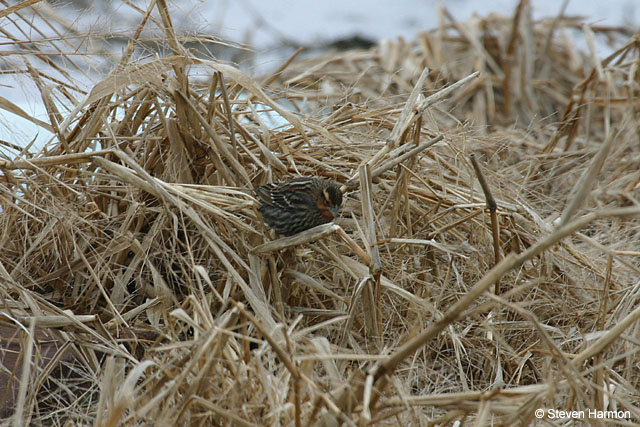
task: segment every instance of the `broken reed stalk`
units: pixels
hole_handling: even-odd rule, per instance
[[[597,85],[599,81],[597,78],[597,71],[594,67],[589,75],[574,87],[571,95],[570,102],[566,105],[561,122],[554,134],[544,148],[544,153],[551,153],[555,148],[560,139],[564,136],[568,136],[563,150],[567,152],[578,133],[578,126],[583,118],[581,113],[585,105],[585,99],[590,85]],[[629,51],[637,49],[637,40],[631,40],[601,61],[602,66],[608,66],[610,62],[623,56],[626,56]],[[607,81],[606,87],[610,87]]]
[[[304,50],[302,47],[298,47],[294,53],[275,70],[271,74],[268,78],[264,79],[261,83],[261,86],[266,87],[273,83],[274,81],[278,79],[285,69],[287,69]]]
[[[398,157],[390,160],[389,161],[374,169],[370,174],[372,179],[376,178],[399,164],[423,151],[441,141],[444,137],[443,135],[439,135],[426,142],[415,147]],[[348,189],[356,187],[360,184],[359,175],[359,171],[354,177],[349,179],[346,184],[341,187],[343,193]],[[407,143],[413,145],[413,143]]]
[[[97,315],[75,315],[72,313],[65,313],[65,315],[30,316],[20,316],[16,318],[20,323],[29,324],[34,321],[35,327],[42,328],[55,328],[72,327],[78,325],[78,323],[89,323],[97,320]]]
[[[376,235],[375,214],[373,208],[373,187],[369,164],[364,164],[359,167],[361,205],[363,216],[364,237],[367,244],[367,251],[370,257],[371,261],[369,265],[369,275],[363,293],[363,309],[367,326],[370,335],[377,343],[377,349],[381,348],[382,344],[382,319],[381,296],[380,279],[382,271],[382,266],[379,253],[378,242]]]
[[[422,111],[418,105],[420,101],[420,96],[424,88],[424,84],[430,71],[426,68],[422,70],[422,71],[404,105],[399,117],[394,126],[385,146],[385,149],[389,150],[401,142],[402,137],[410,127],[414,121],[419,117],[427,106]],[[368,164],[373,164],[378,160],[374,157]],[[438,92],[438,94],[446,90],[444,89]],[[376,155],[380,156],[381,152]]]
[[[428,70],[424,69],[418,81],[404,106],[399,119],[397,120],[384,148],[374,155],[366,164],[375,165],[389,150],[399,143],[401,138],[409,127],[422,115],[427,108],[440,101],[457,89],[463,86],[473,79],[479,76],[479,72],[475,72],[429,96],[429,97],[418,103],[420,91],[422,90],[422,86],[428,74]],[[354,183],[358,177],[357,173],[349,179],[347,185]]]
[[[637,39],[604,60],[578,53],[571,43],[553,36],[549,21],[530,23],[530,6],[522,2],[520,17],[480,19],[420,34],[415,42],[386,42],[377,47],[288,60],[266,79],[268,90],[231,64],[191,56],[174,29],[165,1],[139,11],[141,23],[117,68],[85,94],[46,52],[22,55],[39,65],[28,65],[24,76],[36,85],[51,123],[43,123],[0,97],[0,107],[55,133],[57,139],[36,155],[10,141],[0,147],[18,154],[0,159],[0,278],[0,330],[27,330],[32,319],[65,347],[84,356],[62,364],[83,377],[79,384],[54,373],[39,339],[19,341],[15,354],[32,354],[10,375],[27,379],[26,394],[0,373],[0,412],[16,406],[16,399],[7,404],[5,384],[22,395],[19,423],[82,423],[93,416],[99,425],[201,421],[205,423],[301,425],[332,418],[346,425],[383,423],[395,416],[398,424],[467,422],[530,423],[532,405],[555,407],[605,405],[605,398],[638,414],[636,355],[627,336],[639,316],[634,303],[637,279],[637,217],[589,221],[589,231],[575,234],[501,279],[510,286],[502,295],[482,294],[426,341],[424,351],[397,353],[424,329],[432,328],[485,272],[494,262],[469,236],[484,225],[481,199],[468,200],[475,183],[466,161],[470,152],[500,160],[501,168],[484,177],[490,189],[497,182],[517,181],[520,186],[503,186],[497,202],[508,219],[501,232],[520,250],[528,250],[556,227],[551,219],[563,213],[570,226],[577,211],[590,209],[592,200],[600,206],[637,205],[632,190],[637,181],[636,107]],[[342,226],[332,229],[347,245],[326,245],[323,232],[308,230],[317,244],[294,251],[283,271],[272,252],[302,243],[282,239],[270,246],[248,192],[255,184],[289,178],[291,173],[329,177],[360,186],[358,165],[370,164],[372,221],[366,221],[360,192],[344,197]],[[388,357],[375,353],[361,303],[371,286],[373,258],[361,248],[377,242],[384,298],[372,303]],[[131,64],[142,30],[156,24],[176,55]],[[49,48],[73,64],[92,55],[66,55],[59,45],[74,46],[72,40],[34,42],[13,36],[17,50]],[[616,142],[593,180],[583,159],[614,133]],[[384,235],[391,228],[395,192],[402,197],[407,236]],[[272,304],[266,294],[270,282],[292,285],[285,301]],[[241,313],[234,317],[234,300],[245,305],[275,346]],[[483,75],[453,93],[453,84],[478,68]],[[484,314],[496,309],[522,319],[506,324]],[[580,27],[573,18],[556,17],[552,25],[559,29]],[[210,71],[211,82],[189,75],[195,69]],[[433,385],[434,399],[420,395],[422,383]],[[447,144],[419,144],[419,138],[435,136]],[[496,388],[496,368],[503,372],[504,389]],[[573,207],[559,196],[564,193],[583,203]],[[349,401],[332,401],[344,385]],[[601,31],[595,26],[583,32],[588,39]],[[564,151],[554,149],[559,137],[566,138]],[[511,109],[509,117],[500,117],[501,106]],[[376,377],[372,364],[389,374]],[[269,124],[266,116],[278,116],[278,125]],[[490,391],[458,393],[468,387]],[[276,378],[256,386],[255,378]],[[366,237],[371,223],[376,237]]]
[[[233,149],[233,155],[237,162],[238,160],[238,151],[236,138],[234,128],[234,119],[233,121],[231,106],[229,100],[223,75],[219,72],[219,80],[225,108],[225,112],[227,116],[227,122],[229,129],[229,136],[231,140]]]
[[[374,169],[371,173],[371,179],[375,178],[381,175],[399,164],[423,151],[439,142],[444,138],[442,134],[433,138],[427,142],[419,145],[398,157],[393,159],[377,168]]]
[[[503,82],[504,101],[503,102],[503,112],[506,117],[511,116],[511,110],[512,98],[511,94],[512,90],[512,69],[515,64],[514,54],[515,54],[516,41],[519,40],[518,33],[519,24],[523,6],[522,2],[519,2],[515,13],[511,20],[509,40],[507,44],[506,55],[503,68],[504,73]]]
[[[294,235],[267,242],[257,246],[251,250],[251,253],[256,254],[263,254],[275,251],[279,251],[290,247],[297,246],[321,239],[336,232],[340,227],[339,225],[332,223],[328,223],[317,226]]]
[[[364,251],[358,245],[340,226],[336,231],[337,235],[343,239],[352,251],[358,255],[363,261],[367,265],[371,265],[372,261],[371,257]]]
[[[626,316],[618,323],[585,349],[572,359],[571,363],[576,367],[580,367],[589,359],[597,355],[610,345],[630,326],[634,323],[640,320],[640,306],[639,306]]]
[[[611,132],[606,139],[601,145],[598,151],[592,160],[588,168],[584,170],[582,175],[575,185],[573,197],[563,212],[558,225],[560,227],[567,223],[579,208],[584,204],[586,199],[592,188],[593,182],[599,173],[610,150],[616,138],[616,132]]]
[[[409,341],[383,362],[378,364],[370,370],[370,375],[377,379],[384,375],[388,375],[396,368],[400,361],[411,354],[453,321],[459,320],[465,308],[487,289],[492,281],[502,277],[505,273],[538,255],[564,238],[572,234],[596,220],[605,217],[623,217],[640,215],[640,208],[635,207],[597,211],[584,216],[556,230],[520,254],[510,254],[506,257],[492,269],[462,298],[445,313],[444,317],[428,328],[418,336]]]
[[[271,278],[270,282],[272,286],[272,293],[274,297],[275,301],[276,310],[280,317],[280,319],[285,319],[285,312],[283,296],[283,287],[279,277],[275,258],[271,253],[268,259],[268,270]]]
[[[385,360],[377,363],[367,371],[367,376],[372,376],[374,385],[382,379],[381,383],[371,401],[371,405],[375,406],[378,399],[382,394],[389,378],[401,362],[427,343],[454,321],[459,321],[471,313],[465,309],[487,290],[489,286],[509,271],[540,254],[563,239],[600,218],[640,216],[640,207],[631,207],[629,208],[609,209],[594,212],[577,219],[554,231],[534,244],[528,249],[520,254],[511,253],[487,273],[459,300],[444,313],[443,317],[431,324],[422,332],[408,341],[400,347]],[[604,336],[577,356],[572,362],[577,365],[604,348],[620,334],[634,321],[640,316],[640,308],[638,308]],[[344,394],[336,399],[343,412],[350,399]],[[360,399],[363,395],[363,388],[361,383],[357,384],[351,383],[355,390],[354,395]]]
[[[100,156],[105,156],[114,152],[111,150],[100,150],[96,151],[91,151],[61,155],[18,160],[0,160],[0,169],[34,169],[38,167],[57,166],[65,166],[73,164],[83,163],[91,161],[92,158]]]
[[[267,341],[278,357],[287,369],[293,378],[300,379],[300,374],[295,365],[295,362],[290,358],[288,353],[284,350],[267,330],[261,322],[245,309],[243,304],[238,302],[234,302],[234,305],[244,317],[250,321],[263,338]]]
[[[366,163],[370,165],[374,165],[388,153],[394,146],[400,142],[400,139],[411,124],[412,120],[412,112],[419,100],[419,97],[423,89],[425,80],[428,76],[429,71],[425,67],[422,72],[403,106],[400,116],[396,121],[389,137],[384,147],[376,153]],[[357,182],[359,170],[347,181],[347,186]]]
[[[22,376],[20,380],[20,385],[18,391],[16,410],[13,421],[15,426],[28,425],[31,412],[26,413],[25,415],[26,405],[25,405],[30,382],[29,380],[32,370],[32,366],[36,366],[32,359],[34,350],[35,330],[35,322],[32,318],[29,324],[28,334],[25,334],[24,341],[25,344],[23,348],[24,353],[22,361]]]
[[[497,265],[500,260],[500,237],[499,222],[497,216],[497,204],[491,192],[488,184],[484,176],[474,153],[471,153],[469,157],[474,168],[475,172],[484,194],[490,214],[493,246],[494,252],[494,265]],[[494,293],[499,296],[500,293],[500,279],[498,279],[495,284]]]
[[[289,352],[287,353],[267,331],[258,319],[257,319],[247,311],[242,303],[234,302],[234,304],[241,314],[251,322],[261,335],[269,344],[291,375],[291,378],[294,397],[294,417],[296,427],[301,425],[300,389],[299,387],[302,377],[298,369],[295,361],[291,359],[289,355],[293,353],[285,330],[285,338]]]

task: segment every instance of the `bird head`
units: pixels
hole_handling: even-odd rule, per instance
[[[332,183],[322,190],[323,200],[321,201],[331,214],[333,218],[337,218],[339,208],[342,202],[342,193],[339,186]]]

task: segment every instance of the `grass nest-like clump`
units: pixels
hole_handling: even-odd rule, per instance
[[[9,424],[180,425],[408,425],[466,423],[504,425],[533,422],[536,408],[615,411],[630,421],[640,421],[639,311],[640,183],[638,40],[635,36],[604,59],[581,52],[565,34],[580,25],[572,18],[531,21],[528,2],[521,2],[514,16],[455,22],[443,9],[442,27],[419,35],[415,41],[389,41],[367,50],[349,50],[300,59],[295,55],[270,76],[252,79],[233,65],[192,55],[176,35],[164,1],[144,15],[140,25],[161,27],[172,52],[167,56],[132,60],[140,30],[113,71],[87,93],[30,65],[33,60],[58,68],[36,43],[25,52],[26,74],[40,90],[50,121],[42,122],[3,99],[2,108],[23,116],[56,135],[37,155],[20,149],[0,160],[0,335],[2,339],[0,400]],[[345,199],[337,222],[277,241],[260,220],[251,188],[299,175],[327,177],[342,183]],[[620,37],[623,31],[582,27],[589,47],[597,33]]]

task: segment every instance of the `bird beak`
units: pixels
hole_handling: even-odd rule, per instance
[[[332,206],[334,207],[329,207],[329,209],[333,215],[334,217],[334,219],[338,217],[338,206]]]

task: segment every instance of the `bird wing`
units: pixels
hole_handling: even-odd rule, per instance
[[[262,203],[284,209],[293,209],[313,205],[313,200],[310,194],[310,190],[312,190],[313,180],[305,178],[300,178],[284,183],[271,183],[255,189],[256,194]]]

